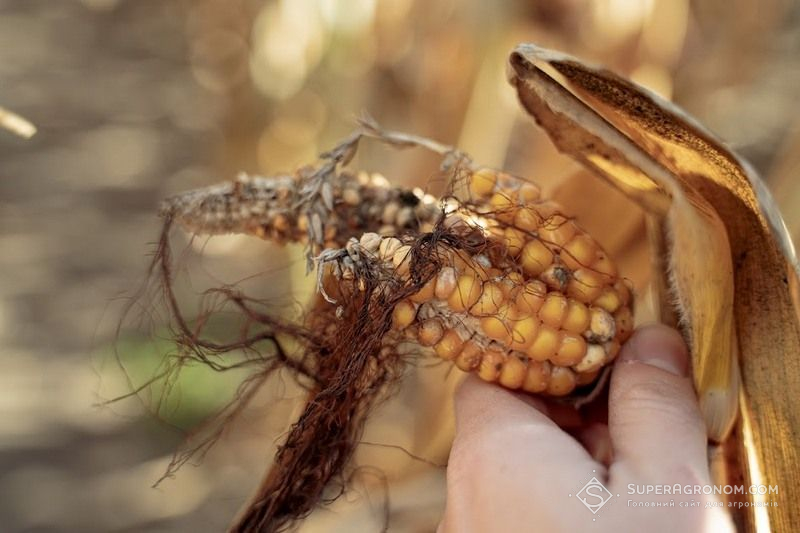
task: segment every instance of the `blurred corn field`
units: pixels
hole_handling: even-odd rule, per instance
[[[200,368],[189,368],[166,396],[157,388],[135,398],[103,407],[95,406],[142,384],[156,371],[165,348],[154,312],[133,310],[139,328],[125,329],[114,343],[121,308],[142,279],[160,223],[156,215],[159,200],[171,194],[233,177],[238,171],[270,175],[309,162],[352,129],[356,117],[366,110],[383,125],[457,145],[481,163],[505,168],[568,196],[569,178],[579,171],[520,110],[504,75],[505,59],[516,42],[533,42],[602,63],[678,102],[755,164],[774,192],[796,243],[800,235],[800,117],[795,94],[800,82],[800,4],[786,0],[567,0],[506,2],[393,0],[0,0],[0,105],[33,121],[39,132],[28,141],[0,129],[0,352],[5,366],[0,379],[0,529],[8,531],[218,531],[224,528],[257,484],[303,395],[286,379],[273,379],[198,466],[188,465],[153,489],[176,449],[198,432],[197,425],[232,397],[243,373],[217,375]],[[393,531],[427,531],[437,524],[444,498],[444,468],[452,429],[448,398],[458,376],[423,361],[409,373],[399,394],[375,413],[355,462],[361,467],[352,492],[304,524],[303,531],[379,530],[387,504]],[[269,271],[271,284],[248,280],[256,294],[285,306],[287,316],[298,312],[297,295],[309,289],[301,249],[275,247],[248,237],[217,237],[190,245],[204,255],[187,257],[185,262],[202,273],[180,292],[189,303],[205,283],[231,282]],[[436,158],[420,151],[392,151],[368,145],[359,155],[358,166],[382,172],[396,184],[436,191]],[[622,271],[635,280],[643,227],[635,211],[598,234],[607,248],[619,251]],[[601,209],[594,198],[572,199],[571,208],[589,229],[602,223],[598,211],[629,205],[609,189],[600,191],[612,199]]]

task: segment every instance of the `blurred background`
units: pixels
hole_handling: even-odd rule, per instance
[[[0,0],[0,105],[30,119],[40,131],[29,141],[0,130],[0,505],[1,531],[221,531],[255,487],[303,397],[284,375],[273,380],[204,458],[151,489],[196,426],[231,398],[244,373],[219,375],[191,367],[168,390],[156,385],[132,399],[103,406],[101,402],[132,390],[155,372],[167,347],[158,333],[159,310],[137,307],[116,336],[126,299],[142,281],[159,230],[158,203],[169,194],[231,178],[239,171],[268,174],[306,164],[353,129],[356,117],[366,110],[385,127],[416,133],[459,146],[485,164],[505,167],[555,190],[578,171],[520,111],[503,75],[506,55],[517,42],[532,42],[608,65],[684,106],[755,165],[774,191],[796,242],[800,233],[800,108],[800,3],[787,0],[514,0],[491,2],[467,0]],[[410,370],[398,397],[381,405],[366,432],[351,493],[307,520],[303,531],[380,531],[388,507],[391,531],[431,531],[443,508],[443,476],[451,430],[449,395],[459,376],[423,362]],[[186,265],[199,271],[184,294],[187,307],[203,285],[238,280],[255,273],[270,273],[250,285],[260,296],[288,299],[306,290],[301,249],[275,248],[253,239],[232,237],[204,240],[202,256],[176,234],[176,250],[189,249]],[[424,153],[367,146],[354,163],[403,184],[427,187],[437,161]],[[639,256],[625,249],[641,238],[641,221],[632,209],[611,227],[599,228],[602,241],[633,265]],[[601,210],[594,197],[572,204],[579,218],[586,208],[589,227]],[[625,203],[602,185],[593,184],[614,208]]]

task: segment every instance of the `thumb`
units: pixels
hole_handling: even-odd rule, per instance
[[[677,478],[681,481],[705,481],[709,479],[706,430],[689,375],[689,359],[687,347],[678,332],[661,324],[640,328],[624,347],[613,374],[609,395],[609,431],[614,451],[614,468],[631,469],[664,484]]]

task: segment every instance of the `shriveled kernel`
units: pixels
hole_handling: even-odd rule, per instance
[[[483,284],[482,291],[476,303],[469,309],[470,313],[476,316],[484,316],[496,313],[505,300],[503,292],[499,283],[495,282],[487,282]]]
[[[561,341],[558,349],[556,353],[551,359],[552,363],[558,366],[571,366],[579,363],[583,358],[587,350],[587,344],[582,336],[566,332],[562,332]]]
[[[393,325],[394,329],[401,330],[407,327],[414,321],[416,314],[416,308],[414,304],[406,299],[397,303],[393,311]]]
[[[494,170],[487,168],[481,168],[473,173],[469,182],[469,190],[473,199],[483,198],[488,196],[493,192],[497,179],[497,174]]]
[[[481,319],[480,324],[484,334],[491,339],[493,339],[505,344],[508,343],[511,338],[511,331],[508,325],[502,320],[496,316],[489,316]]]
[[[434,346],[435,353],[441,358],[447,360],[452,359],[459,354],[464,343],[456,331],[452,329],[448,329],[444,333],[442,337]]]
[[[590,325],[588,333],[585,335],[590,342],[595,342],[602,343],[613,339],[616,334],[616,326],[614,318],[605,310],[598,308],[590,308]]]
[[[522,206],[515,214],[513,225],[520,230],[529,232],[537,229],[542,221],[542,219],[537,210],[530,206]]]
[[[383,238],[379,246],[379,257],[384,260],[391,260],[394,256],[396,251],[402,246],[402,242],[398,239],[393,237]]]
[[[575,370],[579,372],[589,372],[600,369],[607,361],[608,358],[605,350],[602,346],[595,344],[588,344],[587,347],[586,353],[579,363],[574,366]]]
[[[493,382],[497,380],[503,368],[506,358],[506,357],[502,352],[495,350],[489,350],[484,355],[478,369],[478,376],[482,379],[489,382]]]
[[[410,300],[416,303],[424,303],[430,301],[434,298],[435,287],[436,281],[436,277],[432,277],[418,292],[409,297]]]
[[[448,304],[451,309],[456,312],[462,312],[468,310],[477,302],[481,295],[481,283],[479,279],[472,275],[468,274],[464,274],[457,279],[456,283],[456,287],[448,299]]]
[[[397,249],[392,258],[393,265],[394,265],[396,274],[400,276],[404,276],[408,274],[411,260],[411,247],[408,245],[403,245]]]
[[[343,201],[347,204],[351,206],[356,206],[361,203],[361,195],[357,189],[348,187],[343,190],[342,197]]]
[[[588,328],[590,321],[590,315],[589,310],[586,305],[572,299],[569,299],[565,318],[561,326],[565,330],[574,333],[582,333]]]
[[[532,239],[526,243],[522,250],[520,257],[520,262],[524,272],[530,276],[537,276],[550,266],[553,260],[553,253],[540,239]]]
[[[525,379],[522,386],[523,390],[533,393],[542,392],[547,389],[550,378],[552,366],[546,361],[529,361],[527,372]]]
[[[469,340],[464,343],[460,353],[455,358],[455,363],[458,368],[464,371],[470,371],[476,368],[480,365],[483,354],[482,349],[473,340]]]
[[[571,271],[561,264],[553,264],[538,276],[550,289],[560,292],[564,292],[568,286],[571,279]]]
[[[515,300],[515,305],[519,313],[536,314],[543,304],[547,291],[546,286],[540,280],[535,280],[525,284],[522,290],[518,294]]]
[[[589,303],[599,296],[605,284],[600,274],[584,268],[579,268],[572,273],[572,277],[567,284],[567,294],[571,297],[576,299],[584,303]]]
[[[580,234],[573,238],[563,246],[561,257],[565,264],[570,268],[574,270],[581,267],[590,267],[595,261],[598,249],[594,239],[585,234]]]
[[[578,383],[575,375],[570,368],[554,366],[551,371],[550,380],[547,387],[547,393],[553,396],[563,396],[573,391]]]
[[[382,214],[381,219],[384,224],[391,225],[395,225],[400,206],[395,202],[388,202],[384,208]]]
[[[443,300],[448,299],[453,293],[456,287],[457,275],[456,270],[452,267],[443,267],[439,272],[436,279],[434,294],[436,298]]]
[[[419,343],[424,346],[432,346],[439,342],[444,334],[444,330],[440,321],[436,319],[428,319],[421,323],[419,327],[418,336]]]
[[[552,358],[555,354],[560,343],[560,336],[558,332],[551,327],[542,325],[535,339],[526,352],[531,359],[538,361],[544,361]]]
[[[568,300],[563,294],[557,293],[549,293],[546,297],[544,303],[537,313],[543,323],[556,329],[560,328],[566,314],[568,306]]]
[[[569,242],[576,234],[577,228],[573,222],[565,217],[557,215],[547,220],[539,229],[539,235],[544,241],[557,246],[562,246]]]
[[[601,292],[599,296],[594,300],[593,305],[602,308],[611,313],[616,312],[622,304],[621,298],[616,290],[612,287],[606,287]]]
[[[535,202],[540,199],[541,193],[539,187],[531,183],[523,183],[520,187],[518,193],[520,202],[525,203]]]
[[[509,389],[515,390],[521,388],[527,376],[527,364],[517,357],[513,355],[511,355],[506,358],[499,376],[498,381],[501,385]]]
[[[277,214],[272,221],[273,228],[279,232],[285,232],[289,229],[290,225],[288,218],[282,214]]]
[[[363,234],[359,240],[361,247],[368,252],[374,253],[378,250],[380,245],[382,242],[382,238],[379,234],[372,232],[368,232]]]
[[[540,326],[540,322],[535,316],[527,316],[514,321],[511,330],[511,340],[508,346],[512,349],[524,352],[527,350],[536,338]]]
[[[633,330],[633,317],[630,308],[626,307],[619,310],[614,316],[619,339],[623,342],[629,338]]]

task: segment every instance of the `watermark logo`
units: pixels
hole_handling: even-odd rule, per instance
[[[595,515],[613,496],[611,492],[594,476],[576,493],[576,497]]]

